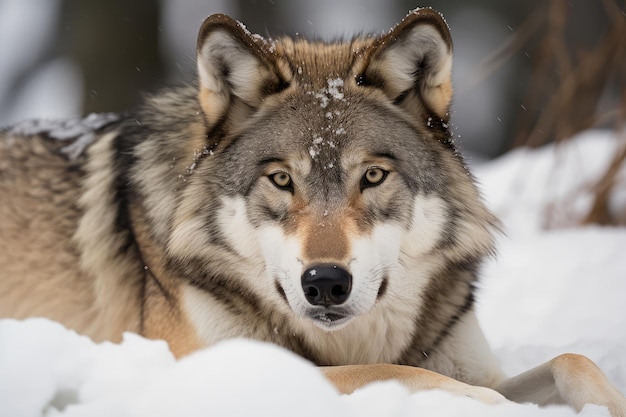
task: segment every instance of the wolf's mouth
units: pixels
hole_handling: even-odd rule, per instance
[[[324,330],[337,330],[345,326],[353,317],[352,315],[335,312],[328,311],[326,312],[313,312],[308,315],[313,320],[314,324],[323,329]]]

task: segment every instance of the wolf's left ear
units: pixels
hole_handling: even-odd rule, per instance
[[[367,53],[364,65],[357,69],[357,83],[381,88],[394,103],[407,107],[411,111],[419,111],[423,103],[442,119],[446,119],[452,96],[451,72],[452,64],[452,42],[450,33],[447,25],[439,13],[431,9],[417,9],[409,14],[406,18],[388,33],[377,39]]]
[[[200,87],[199,98],[201,106],[209,125],[215,124],[227,111],[238,109],[244,111],[253,110],[259,106],[265,96],[284,89],[287,82],[282,78],[270,51],[267,41],[251,34],[238,22],[224,14],[215,14],[208,17],[203,23],[199,31],[197,47],[197,62]]]

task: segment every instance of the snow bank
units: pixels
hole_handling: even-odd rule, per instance
[[[626,306],[626,229],[594,226],[584,227],[566,227],[544,230],[546,208],[555,201],[567,200],[567,204],[556,211],[553,221],[556,225],[567,225],[581,219],[591,206],[589,189],[600,179],[619,147],[625,145],[624,135],[619,139],[611,131],[586,131],[560,145],[551,145],[537,150],[519,149],[475,170],[489,205],[503,221],[505,234],[500,236],[498,244],[499,256],[485,265],[479,298],[478,315],[489,341],[501,360],[504,370],[509,374],[515,374],[547,360],[560,353],[573,352],[584,354],[595,360],[622,392],[626,392]],[[609,206],[624,213],[626,205],[626,169],[622,168]]]
[[[342,416],[575,416],[575,412],[565,407],[539,408],[533,405],[508,404],[488,406],[467,398],[460,398],[438,391],[411,394],[395,382],[376,383],[347,396],[339,395],[311,364],[278,347],[246,340],[228,341],[176,361],[164,342],[147,340],[128,333],[121,344],[95,344],[86,338],[44,319],[22,321],[0,320],[0,416],[265,416]],[[541,230],[541,209],[547,198],[554,197],[554,161],[558,160],[560,184],[570,190],[582,183],[595,181],[605,161],[614,152],[615,140],[608,134],[595,132],[579,137],[559,153],[550,147],[535,151],[517,151],[479,169],[477,175],[484,185],[488,202],[503,219],[508,236],[500,236],[500,253],[497,260],[486,264],[479,299],[479,318],[506,371],[512,374],[540,363],[559,353],[570,351],[584,353],[599,363],[620,390],[626,391],[626,318],[623,301],[626,297],[626,233],[624,229],[594,227],[545,231]],[[609,416],[605,408],[588,405],[579,416]],[[577,159],[563,156],[582,153],[585,162],[577,166]]]
[[[315,367],[291,353],[272,345],[246,340],[228,341],[176,361],[164,342],[148,340],[128,333],[120,345],[105,343],[98,345],[88,339],[45,319],[32,319],[24,322],[0,320],[0,415],[16,417],[39,416],[152,416],[247,416],[338,416],[402,416],[418,413],[429,416],[527,416],[531,413],[543,416],[574,416],[573,411],[563,407],[542,409],[529,405],[507,404],[496,406],[488,406],[468,398],[459,398],[443,392],[430,392],[411,395],[399,384],[392,382],[374,384],[348,396],[340,396]],[[607,415],[601,407],[590,407],[581,414],[586,416]]]

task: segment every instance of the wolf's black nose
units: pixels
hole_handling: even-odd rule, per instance
[[[343,268],[333,265],[318,265],[305,270],[302,276],[301,282],[304,293],[307,300],[310,304],[327,306],[339,305],[345,302],[348,298],[351,290],[352,280],[351,274]]]

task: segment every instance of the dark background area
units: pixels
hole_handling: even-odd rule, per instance
[[[431,0],[427,2],[356,0],[349,1],[225,0],[132,1],[112,0],[0,0],[0,125],[31,117],[63,117],[94,112],[118,112],[130,109],[140,101],[142,94],[162,87],[195,81],[195,37],[203,18],[212,13],[223,12],[243,22],[250,31],[272,37],[284,35],[303,36],[324,40],[347,38],[359,33],[382,33],[401,20],[408,11],[418,6],[432,7],[441,12],[450,24],[455,46],[454,82],[456,91],[452,117],[454,133],[466,152],[478,160],[497,156],[514,146],[529,144],[533,146],[560,139],[589,127],[613,127],[624,120],[626,65],[625,1],[611,0],[566,0],[510,2],[491,0]]]

